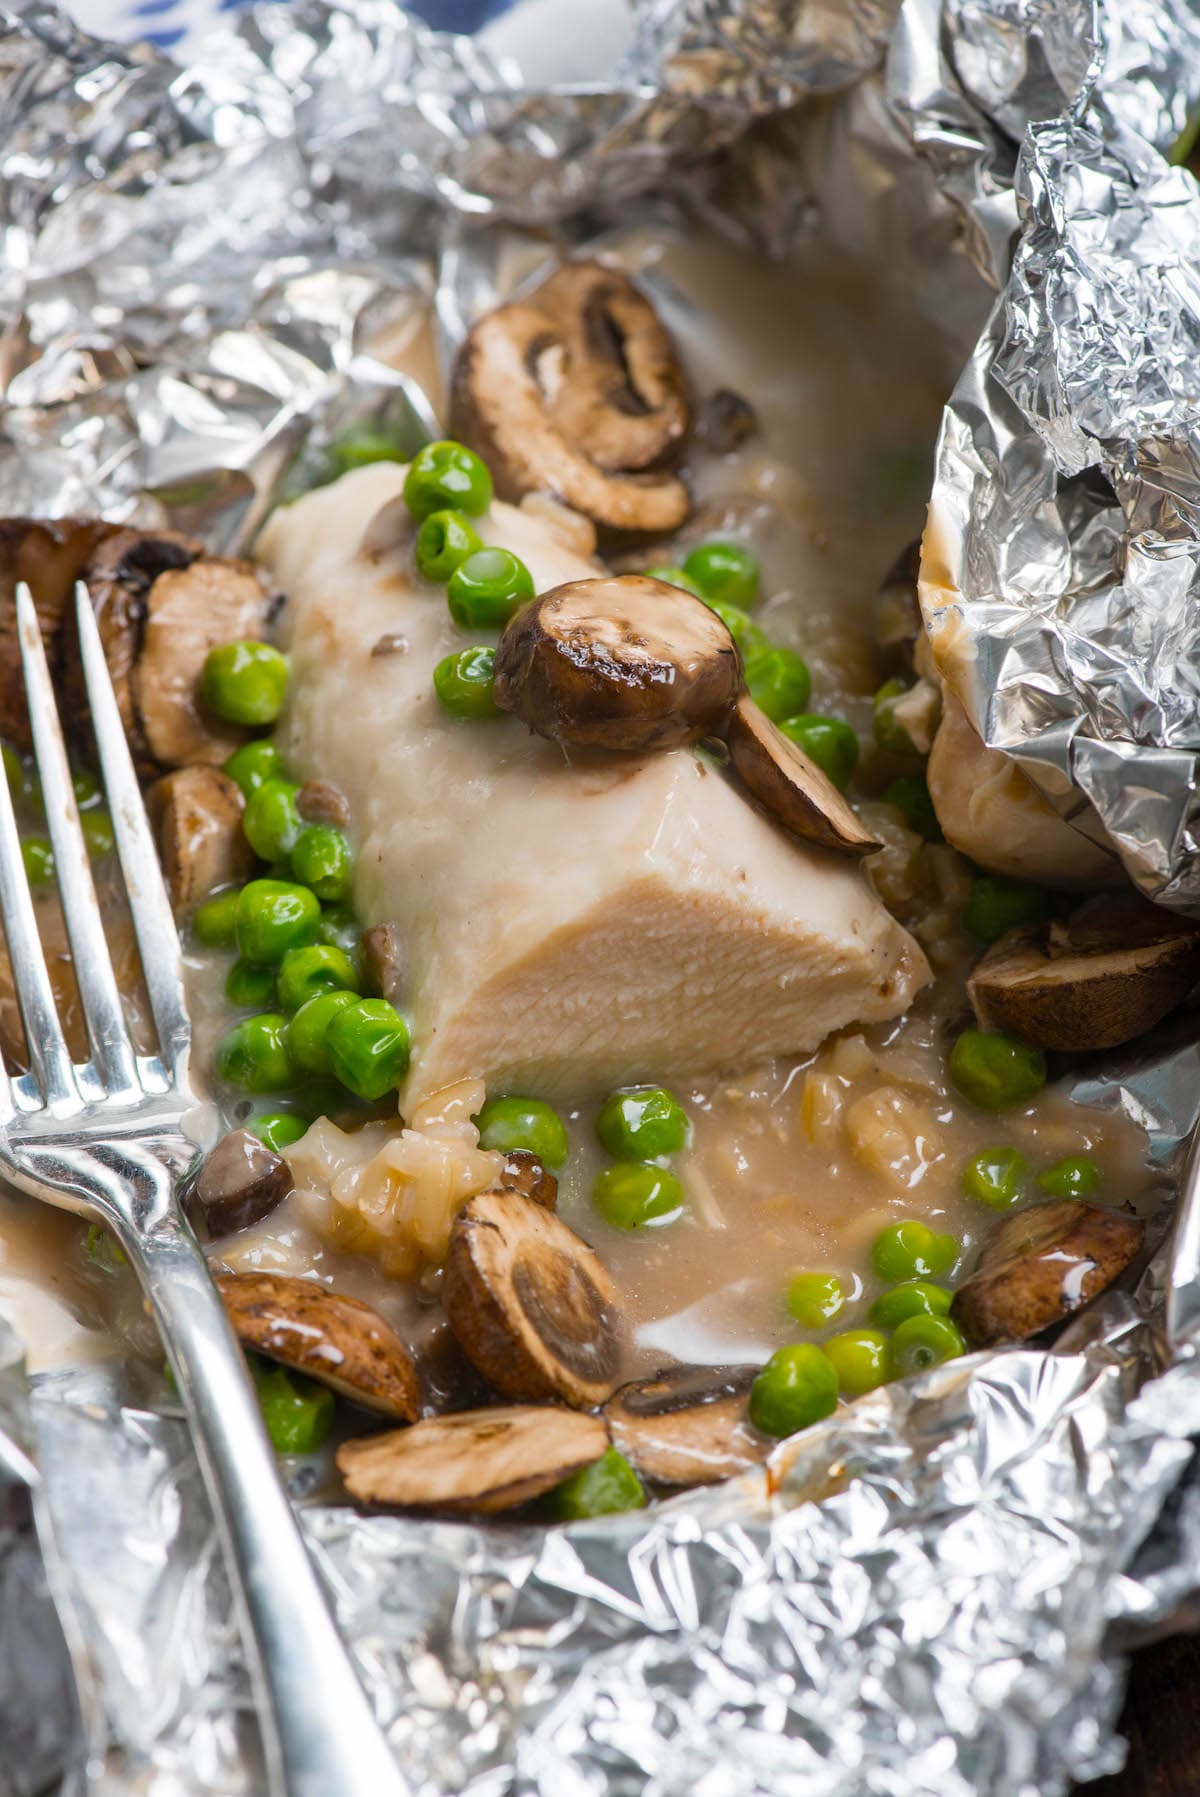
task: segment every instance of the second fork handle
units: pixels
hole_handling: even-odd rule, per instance
[[[237,1596],[262,1730],[271,1797],[406,1797],[406,1788],[336,1626],[282,1482],[245,1364],[201,1251],[186,1224],[167,1217],[146,1234],[120,1230],[121,1239],[144,1284],[173,1367]]]

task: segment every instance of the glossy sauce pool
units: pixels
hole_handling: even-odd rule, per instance
[[[683,1216],[664,1226],[631,1233],[608,1228],[590,1204],[591,1183],[604,1161],[587,1110],[571,1117],[573,1152],[560,1178],[560,1215],[599,1249],[625,1297],[628,1372],[652,1369],[673,1358],[698,1362],[757,1361],[800,1332],[784,1305],[789,1276],[804,1269],[837,1271],[854,1299],[833,1327],[861,1320],[878,1285],[870,1271],[869,1244],[886,1223],[916,1216],[959,1237],[965,1266],[996,1216],[959,1193],[962,1163],[982,1146],[1014,1144],[1036,1170],[1068,1153],[1089,1153],[1104,1167],[1103,1201],[1146,1203],[1151,1189],[1140,1133],[1125,1121],[1073,1106],[1050,1090],[1026,1110],[997,1120],[973,1111],[946,1090],[945,1053],[964,1017],[963,980],[973,952],[958,922],[970,872],[948,848],[923,846],[890,810],[871,804],[895,770],[868,748],[854,793],[888,843],[873,872],[883,896],[928,950],[937,978],[905,1020],[863,1031],[849,1029],[798,1064],[773,1063],[702,1082],[681,1093],[693,1121],[693,1144],[675,1162],[689,1199]],[[673,561],[704,536],[735,533],[752,542],[764,561],[764,598],[755,615],[776,641],[800,648],[814,676],[810,709],[847,718],[869,739],[870,696],[885,672],[873,645],[872,601],[882,575],[921,527],[940,409],[952,378],[928,329],[860,268],[821,257],[785,270],[756,265],[724,244],[626,239],[619,259],[642,276],[682,345],[697,395],[728,385],[752,399],[762,428],[735,454],[701,460],[693,473],[699,513],[677,546],[659,545],[646,560]],[[15,1198],[0,1199],[0,1313],[13,1319],[43,1365],[104,1350],[103,1318],[114,1316],[119,1335],[149,1352],[131,1279],[89,1267],[80,1251],[80,1228]],[[371,1260],[329,1246],[294,1199],[254,1232],[213,1247],[228,1265],[315,1272],[421,1335],[438,1334],[437,1274],[411,1285],[388,1279]],[[194,964],[197,1064],[203,1066],[225,1011],[212,957]]]

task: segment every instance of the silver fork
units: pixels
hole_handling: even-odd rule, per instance
[[[202,1254],[179,1204],[180,1186],[198,1154],[182,1125],[198,1104],[189,1087],[190,1025],[183,984],[180,945],[87,591],[76,589],[79,642],[100,763],[159,1046],[157,1056],[137,1055],[128,1031],[89,865],[45,653],[29,588],[17,586],[17,624],[36,758],[76,976],[89,1036],[90,1059],[73,1065],[55,1006],[23,864],[10,792],[0,776],[0,909],[29,1049],[30,1072],[11,1079],[0,1068],[0,1172],[32,1195],[97,1220],[113,1231],[144,1285],[176,1377],[232,1576],[257,1701],[271,1797],[402,1797],[405,1787],[337,1630],[285,1493],[244,1363]]]

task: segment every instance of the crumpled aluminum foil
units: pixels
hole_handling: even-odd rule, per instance
[[[901,259],[950,346],[976,347],[946,417],[934,517],[959,527],[961,616],[979,652],[963,696],[979,728],[1012,750],[1082,828],[1108,827],[1146,889],[1186,901],[1188,703],[1163,670],[1187,665],[1196,467],[1183,394],[1192,391],[1196,204],[1158,157],[1200,91],[1197,23],[1185,1],[1098,9],[1073,0],[909,0],[902,11],[866,0],[642,0],[593,54],[570,0],[524,0],[480,41],[438,37],[383,0],[259,7],[179,69],[150,53],[94,44],[38,3],[0,16],[1,494],[4,509],[170,518],[226,547],[244,541],[271,500],[320,474],[324,445],[350,422],[372,420],[417,437],[433,423],[423,395],[366,352],[435,287],[446,342],[496,293],[496,230],[518,227],[577,242],[646,197],[693,208],[778,255],[812,231]],[[1192,1614],[1200,1586],[1200,1488],[1189,1438],[1200,1431],[1200,1266],[1187,1231],[1176,1259],[1162,1246],[1133,1299],[1114,1295],[1079,1319],[1056,1352],[981,1355],[862,1401],[779,1451],[769,1472],[647,1512],[546,1532],[412,1522],[306,1503],[303,1523],[415,1797],[633,1797],[1047,1796],[1119,1764],[1120,1644]],[[258,1793],[256,1736],[220,1559],[183,1424],[124,1404],[119,1378],[96,1367],[27,1383],[5,1342],[0,1377],[0,1793],[88,1787],[109,1797]],[[1200,1055],[1179,1026],[1151,1049],[1077,1077],[1075,1095],[1137,1118],[1167,1182],[1200,1112]]]

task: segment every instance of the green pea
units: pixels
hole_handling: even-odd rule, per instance
[[[593,1202],[604,1219],[613,1227],[624,1229],[663,1225],[676,1221],[684,1206],[683,1188],[675,1175],[659,1167],[641,1163],[625,1162],[605,1169],[596,1178],[593,1188]]]
[[[811,694],[811,677],[806,663],[795,650],[784,648],[771,648],[749,656],[745,663],[746,683],[750,695],[768,717],[777,722],[803,712]]]
[[[463,629],[502,629],[517,610],[534,596],[534,583],[528,568],[515,554],[503,548],[487,547],[472,553],[456,568],[447,585],[447,599],[452,618]]]
[[[410,512],[419,522],[438,510],[455,509],[472,516],[484,514],[492,503],[493,483],[487,467],[473,451],[452,440],[443,440],[425,445],[412,460],[405,479],[404,498]]]
[[[286,951],[280,964],[278,976],[279,1005],[284,1011],[294,1012],[313,997],[324,991],[354,991],[358,981],[358,970],[353,961],[340,948],[319,944],[311,944]]]
[[[906,1219],[887,1227],[876,1237],[871,1250],[872,1263],[879,1276],[891,1283],[934,1278],[952,1268],[959,1255],[959,1244],[952,1234],[935,1232],[919,1220]]]
[[[5,777],[14,800],[24,797],[26,789],[26,771],[24,762],[18,751],[7,741],[0,746]]]
[[[520,1096],[506,1096],[488,1100],[476,1118],[482,1147],[507,1153],[524,1150],[537,1154],[547,1168],[556,1169],[563,1165],[569,1153],[569,1136],[563,1120],[550,1105],[538,1099]]]
[[[949,1316],[923,1315],[912,1315],[900,1323],[891,1338],[889,1346],[889,1361],[892,1377],[905,1377],[922,1371],[963,1354],[967,1348],[964,1338]]]
[[[250,1358],[250,1367],[267,1433],[278,1453],[303,1454],[315,1452],[328,1438],[334,1419],[334,1396],[329,1388],[281,1366],[264,1364],[256,1358]]]
[[[745,609],[726,601],[701,595],[706,604],[721,619],[740,650],[744,663],[771,650],[772,645],[769,637],[753,620]]]
[[[744,607],[752,606],[758,597],[760,581],[760,565],[756,555],[739,543],[714,540],[698,545],[685,559],[682,570],[699,588],[703,597],[725,601]]]
[[[262,1011],[274,1005],[276,998],[276,978],[274,969],[238,958],[233,964],[226,977],[225,990],[226,997],[232,1004]]]
[[[909,1317],[919,1315],[940,1316],[948,1313],[952,1299],[952,1293],[942,1287],[922,1281],[914,1280],[898,1284],[882,1294],[872,1304],[869,1314],[871,1322],[884,1329],[893,1329]]]
[[[809,1343],[793,1343],[776,1350],[752,1383],[748,1409],[751,1423],[764,1434],[781,1438],[807,1427],[832,1413],[838,1402],[838,1379],[834,1366],[821,1348]]]
[[[362,928],[360,922],[348,908],[334,905],[324,909],[317,927],[316,940],[321,943],[339,948],[352,958],[356,957],[361,940]]]
[[[357,994],[347,990],[336,989],[318,993],[304,1002],[296,1011],[288,1024],[287,1044],[290,1057],[297,1066],[307,1072],[328,1076],[332,1071],[327,1039],[330,1025],[339,1012],[356,1001]]]
[[[72,786],[77,805],[81,812],[98,803],[100,798],[100,790],[96,777],[90,769],[74,766],[71,773]]]
[[[247,1125],[248,1130],[275,1153],[283,1153],[286,1148],[296,1143],[307,1133],[308,1125],[304,1118],[294,1113],[280,1112],[261,1113]]]
[[[223,644],[208,653],[201,676],[201,694],[211,710],[223,719],[242,726],[261,726],[275,722],[280,713],[287,687],[288,672],[286,660],[273,646],[256,640]]]
[[[910,690],[903,680],[894,678],[885,682],[874,695],[872,723],[874,738],[879,747],[890,753],[912,758],[915,753],[913,742],[901,723],[895,717],[896,703]]]
[[[1085,1198],[1095,1193],[1102,1183],[1102,1170],[1095,1161],[1083,1155],[1071,1155],[1061,1159],[1037,1175],[1037,1184],[1047,1195],[1058,1198]]]
[[[230,889],[207,900],[198,907],[192,918],[192,930],[196,940],[206,947],[232,947],[235,940],[237,907],[241,889]]]
[[[548,1494],[546,1502],[549,1514],[558,1520],[570,1521],[640,1509],[648,1503],[646,1493],[634,1469],[616,1448],[610,1446],[599,1459],[570,1476]]]
[[[336,1117],[346,1112],[353,1102],[338,1082],[331,1078],[310,1078],[289,1094],[289,1101],[301,1117],[311,1123],[323,1117]]]
[[[1050,894],[1037,886],[1021,880],[981,874],[974,881],[964,913],[965,926],[974,938],[985,945],[994,943],[1011,928],[1042,921],[1051,914]]]
[[[837,1275],[815,1272],[803,1272],[792,1276],[787,1289],[787,1308],[794,1319],[805,1327],[816,1331],[835,1318],[845,1307],[847,1296],[844,1284]]]
[[[215,1063],[219,1078],[226,1084],[251,1093],[264,1094],[286,1090],[293,1082],[294,1070],[285,1044],[286,1019],[277,1013],[262,1013],[239,1022],[221,1038],[216,1050]]]
[[[984,1148],[969,1159],[964,1166],[960,1182],[964,1195],[993,1209],[1006,1209],[1016,1202],[1029,1169],[1026,1160],[1015,1148],[1003,1146]]]
[[[360,426],[346,432],[329,446],[329,464],[334,478],[358,468],[381,462],[401,462],[406,459],[404,452],[394,439],[378,429],[367,426]]]
[[[605,1102],[596,1118],[596,1132],[602,1145],[616,1158],[634,1161],[650,1160],[677,1152],[686,1146],[690,1133],[688,1116],[670,1090],[659,1087],[642,1087],[615,1092]]]
[[[88,1227],[83,1249],[88,1260],[101,1271],[111,1276],[118,1275],[128,1267],[128,1258],[114,1235],[102,1225],[94,1224]]]
[[[418,569],[424,578],[441,583],[447,581],[464,561],[483,547],[481,539],[462,511],[447,509],[430,513],[421,523],[416,536],[415,557]]]
[[[877,1388],[888,1379],[888,1339],[880,1330],[860,1327],[831,1336],[823,1345],[824,1351],[833,1366],[837,1379],[839,1393],[846,1398],[857,1397]]]
[[[1040,1092],[1046,1083],[1047,1073],[1045,1058],[1042,1052],[1013,1037],[971,1028],[959,1035],[951,1051],[948,1065],[951,1081],[962,1096],[983,1109],[998,1112],[1026,1104]]]
[[[349,1090],[364,1101],[375,1102],[398,1086],[407,1070],[410,1056],[410,1037],[407,1025],[393,1006],[383,999],[359,999],[337,1012],[330,1022],[326,1037],[332,1074]]]
[[[83,812],[79,820],[89,856],[95,859],[102,859],[112,854],[115,848],[115,837],[111,815],[105,807]]]
[[[657,565],[644,570],[646,576],[680,588],[697,597],[704,597],[697,583],[683,568],[669,565]]]
[[[333,901],[343,897],[349,887],[352,863],[350,847],[344,832],[330,825],[312,824],[301,830],[291,851],[291,869],[295,878],[312,889],[322,901]]]
[[[495,652],[489,647],[477,646],[449,655],[437,664],[433,676],[435,695],[442,708],[454,717],[479,721],[498,717],[500,713],[494,699],[494,672]]]
[[[279,782],[283,777],[283,761],[279,750],[273,741],[263,738],[246,743],[233,752],[223,764],[223,771],[233,779],[247,799],[267,782]]]
[[[944,839],[925,776],[919,773],[901,775],[889,784],[883,794],[884,801],[901,811],[909,828],[929,842],[939,842]]]
[[[263,964],[276,964],[292,948],[303,946],[313,940],[320,915],[319,903],[309,889],[294,883],[271,878],[250,881],[239,893],[235,924],[235,938],[239,953],[247,960]]]
[[[860,753],[858,738],[851,726],[841,720],[816,714],[801,713],[784,719],[780,724],[781,731],[807,755],[840,790],[845,789],[856,768]]]
[[[22,838],[21,853],[26,875],[30,885],[36,887],[50,884],[55,878],[55,860],[53,850],[48,838],[39,834]]]
[[[243,817],[243,832],[252,849],[264,862],[277,863],[286,860],[305,826],[297,809],[296,800],[299,789],[295,784],[281,780],[269,780],[254,790],[247,800]]]

